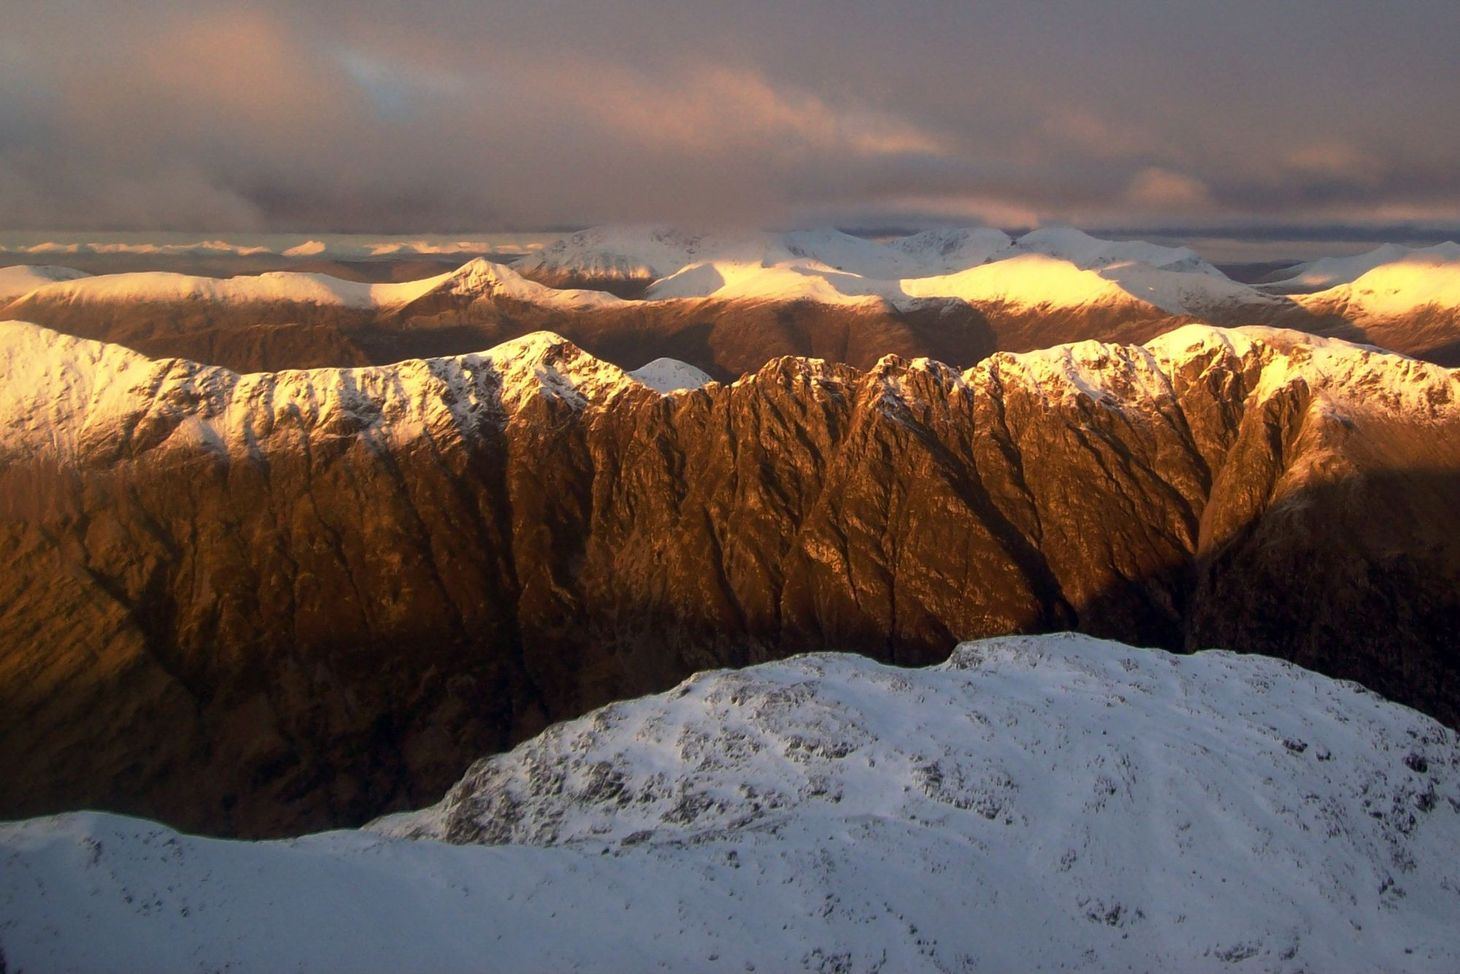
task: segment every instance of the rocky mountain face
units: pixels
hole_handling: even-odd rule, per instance
[[[436,806],[343,831],[260,844],[185,836],[154,823],[90,811],[0,825],[0,947],[12,970],[277,972],[282,970],[823,971],[1069,970],[1451,972],[1460,964],[1454,901],[1460,882],[1460,749],[1455,733],[1409,708],[1281,661],[1212,650],[1182,657],[1068,633],[964,643],[941,665],[913,670],[833,652],[693,676],[667,693],[616,703],[551,728],[510,752],[478,761]]]
[[[27,784],[0,797],[3,817],[98,805],[208,831],[260,836],[349,823],[437,798],[470,761],[608,701],[667,688],[690,673],[833,647],[904,665],[939,661],[965,637],[1066,629],[1181,650],[1215,645],[1279,656],[1365,685],[1454,725],[1460,718],[1460,505],[1460,378],[1434,365],[1287,332],[1186,327],[1142,346],[1083,343],[1022,355],[996,354],[965,372],[931,361],[885,357],[868,369],[785,357],[734,383],[664,396],[555,335],[537,335],[479,354],[393,366],[244,376],[9,323],[0,328],[0,356],[13,379],[0,394],[0,538],[11,561],[0,590],[0,777]]]

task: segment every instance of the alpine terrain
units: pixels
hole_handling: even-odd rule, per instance
[[[907,666],[940,661],[963,638],[1069,629],[1167,649],[1228,648],[1277,656],[1366,686],[1453,726],[1460,717],[1454,632],[1460,619],[1460,377],[1447,369],[1372,349],[1287,331],[1186,326],[1141,346],[1087,342],[989,358],[969,370],[888,355],[866,371],[815,359],[781,358],[730,384],[708,382],[685,364],[657,363],[634,376],[544,332],[477,354],[384,366],[242,375],[13,322],[0,326],[0,530],[9,565],[0,578],[0,743],[1,813],[15,817],[96,806],[214,833],[268,837],[345,824],[435,800],[467,763],[610,701],[662,690],[700,669],[745,665],[830,646]]]

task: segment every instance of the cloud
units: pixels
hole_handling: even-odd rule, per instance
[[[98,0],[85,5],[32,3],[9,13],[0,45],[0,210],[11,228],[449,232],[575,225],[608,220],[860,221],[864,219],[984,219],[1002,223],[1388,219],[1401,212],[1451,220],[1460,206],[1460,123],[1453,98],[1460,76],[1448,39],[1460,32],[1460,5],[1423,0],[1382,11],[1357,0],[1296,0],[1277,9],[1251,0],[1203,8],[1114,0],[1094,19],[1077,0],[929,4],[914,18],[892,3],[646,0],[628,7],[575,0],[520,4],[458,0],[228,3]]]
[[[1212,206],[1209,188],[1199,180],[1183,174],[1159,167],[1148,167],[1137,173],[1131,181],[1125,195],[1127,200],[1139,209],[1147,211],[1186,213],[1205,210]]]
[[[1293,147],[1284,154],[1283,160],[1289,170],[1301,178],[1312,177],[1347,180],[1364,183],[1375,181],[1382,177],[1384,165],[1376,155],[1351,145],[1335,142],[1322,142]]]

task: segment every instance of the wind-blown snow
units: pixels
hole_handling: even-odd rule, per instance
[[[18,265],[0,268],[0,302],[8,302],[37,288],[54,282],[72,280],[88,277],[86,272],[65,267],[45,265]]]
[[[86,813],[0,826],[0,942],[12,970],[276,970],[793,971],[1454,971],[1460,963],[1460,748],[1453,733],[1419,713],[1280,661],[1213,651],[1184,657],[1067,635],[1001,638],[961,646],[946,665],[911,671],[830,653],[695,677],[667,694],[611,705],[476,765],[438,807],[377,822],[371,829],[258,844],[191,838],[136,820]]]
[[[631,378],[661,394],[666,394],[677,391],[698,389],[714,381],[707,373],[688,363],[672,358],[660,357],[628,373]]]

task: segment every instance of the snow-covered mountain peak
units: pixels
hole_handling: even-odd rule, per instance
[[[552,332],[540,331],[501,344],[485,352],[461,358],[463,370],[487,366],[500,376],[502,404],[513,414],[531,399],[541,395],[559,399],[577,408],[593,405],[609,406],[622,394],[641,385],[625,371],[586,352],[573,343]]]
[[[898,291],[895,284],[834,269],[822,263],[804,257],[777,263],[717,261],[692,264],[651,284],[644,297],[651,300],[696,299],[785,302],[808,301],[829,305],[863,305],[867,303],[888,301]]]
[[[546,307],[582,310],[620,306],[626,303],[620,298],[602,291],[548,287],[523,277],[515,268],[476,257],[440,280],[439,287],[456,295],[472,297],[490,296],[506,298]]]
[[[1297,383],[1312,395],[1311,408],[1352,416],[1367,415],[1401,417],[1410,422],[1460,422],[1460,372],[1369,346],[1287,330],[1254,325],[1231,329],[1189,323],[1138,346],[1090,340],[1021,353],[997,353],[962,374],[966,385],[1008,396],[1017,389],[1034,393],[1051,402],[1085,398],[1106,407],[1141,412],[1165,410],[1175,401],[1178,377],[1190,382],[1217,370],[1243,379],[1232,391],[1244,403],[1260,402]]]
[[[714,380],[708,374],[692,365],[677,359],[660,357],[628,373],[630,377],[651,389],[662,394],[701,388]]]
[[[1423,308],[1460,309],[1460,247],[1440,245],[1440,247],[1411,251],[1396,259],[1377,265],[1350,282],[1300,298],[1305,305],[1319,307],[1329,304],[1345,306],[1365,317],[1402,316]]]
[[[856,303],[875,297],[904,310],[927,300],[995,301],[1020,307],[1073,307],[1096,303],[1141,301],[1145,314],[1204,316],[1255,305],[1276,311],[1275,298],[1233,281],[1190,250],[1133,241],[1105,241],[1071,228],[1043,228],[1013,241],[1003,232],[988,228],[938,229],[880,243],[830,228],[732,236],[687,233],[663,227],[600,227],[567,237],[516,264],[517,269],[550,280],[652,280],[644,297],[655,299],[715,298],[724,300],[809,301],[830,304]]]
[[[908,869],[927,903],[948,903],[949,914],[920,910],[916,926],[942,952],[996,929],[1016,941],[1008,953],[1034,968],[1087,950],[1086,963],[1184,969],[1200,954],[1262,959],[1265,970],[1452,964],[1460,945],[1453,928],[1454,843],[1460,840],[1460,751],[1454,734],[1415,712],[1277,660],[1212,651],[1184,657],[1065,635],[1000,638],[960,647],[944,666],[909,671],[840,655],[812,655],[743,670],[701,673],[664,695],[615,704],[553,729],[512,752],[479,762],[437,807],[375,824],[385,834],[612,852],[623,869],[645,856],[683,857],[699,847],[753,885],[767,855],[794,859],[793,897],[826,884],[829,923],[872,921]],[[842,948],[876,954],[886,937],[839,935]],[[1364,928],[1363,949],[1344,932]]]
[[[887,246],[902,255],[925,274],[947,274],[984,263],[1011,246],[1012,238],[1001,230],[987,227],[965,227],[928,230],[890,241]]]
[[[1243,370],[1257,374],[1248,395],[1259,401],[1284,388],[1300,383],[1312,393],[1314,410],[1339,409],[1344,416],[1368,415],[1401,417],[1410,422],[1460,422],[1460,372],[1374,347],[1290,330],[1256,326],[1225,330],[1204,325],[1189,325],[1156,338],[1145,346],[1168,374],[1191,369],[1193,363],[1238,359]]]
[[[1070,260],[1039,253],[1023,253],[947,275],[904,280],[898,283],[902,292],[913,297],[953,297],[973,303],[995,303],[1033,307],[1067,307],[1130,302],[1134,298],[1131,294],[1096,271],[1080,267]]]
[[[91,276],[85,272],[66,267],[47,265],[15,265],[0,268],[0,302],[11,301],[44,285],[59,281],[72,280]]]
[[[872,814],[938,824],[991,838],[1012,826],[1016,834],[1045,818],[1101,804],[1099,779],[1126,764],[1137,792],[1153,786],[1198,819],[1217,814],[1210,802],[1242,815],[1245,791],[1218,786],[1236,771],[1303,779],[1265,785],[1264,790],[1312,786],[1325,775],[1324,761],[1343,754],[1344,770],[1370,784],[1368,804],[1355,797],[1346,814],[1369,819],[1364,808],[1407,810],[1435,781],[1401,772],[1410,753],[1420,753],[1460,803],[1460,749],[1454,735],[1426,717],[1281,661],[1216,652],[1184,657],[1069,634],[1061,636],[1003,637],[963,645],[942,666],[910,671],[837,654],[816,654],[743,670],[700,673],[666,694],[612,705],[552,729],[512,752],[480,761],[437,807],[377,822],[379,832],[458,841],[543,845],[634,840],[647,830],[655,841],[755,828],[800,815],[855,819]],[[1402,841],[1401,821],[1380,821],[1372,829],[1389,843]],[[1139,798],[1132,791],[1112,802],[1124,812],[1138,812]],[[1293,828],[1313,813],[1296,802],[1286,812]],[[1208,738],[1228,743],[1214,752],[1200,746]],[[1460,829],[1460,815],[1451,809],[1446,827]]]

